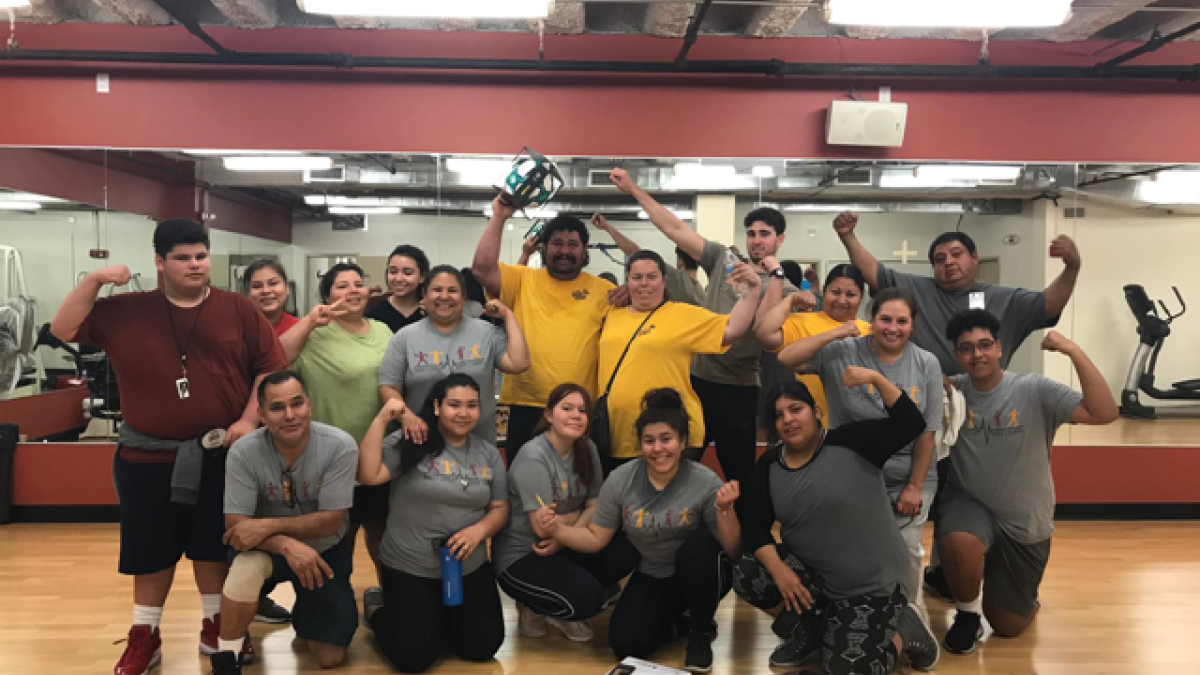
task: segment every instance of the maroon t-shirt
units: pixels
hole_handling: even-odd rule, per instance
[[[103,348],[112,363],[120,389],[123,419],[138,431],[159,439],[180,440],[194,439],[213,429],[226,429],[243,415],[256,377],[287,367],[287,360],[269,322],[249,300],[239,294],[214,289],[200,306],[184,309],[171,304],[161,291],[127,293],[99,300],[76,334],[75,341]],[[186,347],[190,398],[180,400],[175,381],[182,377],[180,353]]]

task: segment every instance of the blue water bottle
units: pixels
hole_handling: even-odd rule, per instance
[[[801,284],[800,291],[812,291],[812,286],[811,282],[807,279],[802,279]]]
[[[450,607],[456,607],[462,605],[463,601],[462,564],[442,541],[439,551],[440,551],[443,598],[443,605]]]

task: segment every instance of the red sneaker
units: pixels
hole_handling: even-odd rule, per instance
[[[199,650],[202,655],[210,656],[219,651],[220,614],[216,614],[214,620],[204,619],[200,636]],[[253,662],[255,654],[248,631],[244,637],[239,661],[243,666]]]
[[[116,642],[127,641],[127,645],[122,656],[114,668],[114,675],[144,675],[161,662],[161,640],[159,630],[146,625],[135,625],[130,628],[127,638]]]

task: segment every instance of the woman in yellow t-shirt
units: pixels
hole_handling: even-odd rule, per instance
[[[747,288],[728,316],[717,314],[700,307],[671,301],[666,292],[666,264],[657,253],[644,249],[629,258],[626,264],[627,283],[631,299],[630,307],[609,309],[599,341],[599,383],[602,393],[617,369],[608,400],[612,445],[609,456],[602,456],[605,475],[619,465],[640,455],[640,446],[635,430],[635,421],[640,413],[642,399],[648,390],[668,387],[681,393],[691,426],[688,432],[690,456],[697,459],[704,436],[703,415],[699,399],[691,385],[690,370],[694,355],[702,353],[721,353],[750,329],[760,296],[760,281],[753,268],[744,262],[735,266],[729,281]],[[617,365],[628,344],[629,349],[618,371]],[[639,336],[630,343],[636,331]]]
[[[755,336],[764,348],[777,353],[784,347],[797,340],[830,331],[849,321],[855,321],[861,335],[871,334],[871,324],[856,317],[863,298],[865,283],[862,273],[853,265],[839,264],[830,270],[825,280],[822,298],[824,310],[817,312],[788,313],[794,309],[807,309],[813,301],[810,293],[795,293],[785,299],[782,294],[784,281],[774,276],[768,285],[756,319]],[[828,425],[828,414],[824,389],[819,376],[812,374],[799,374],[796,379],[805,384],[813,396],[823,424]]]

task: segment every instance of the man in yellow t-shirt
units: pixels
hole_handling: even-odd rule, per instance
[[[534,428],[542,416],[550,391],[559,384],[571,382],[581,385],[595,398],[597,391],[598,342],[608,307],[608,293],[615,287],[607,281],[581,271],[588,263],[587,245],[590,234],[583,222],[576,218],[563,216],[552,219],[538,236],[545,268],[537,269],[501,264],[499,258],[504,225],[515,211],[499,197],[493,202],[493,213],[477,246],[472,272],[489,294],[496,296],[513,311],[527,339],[531,364],[525,373],[505,375],[500,394],[500,403],[511,407],[505,446],[510,465],[520,447],[533,437]]]

